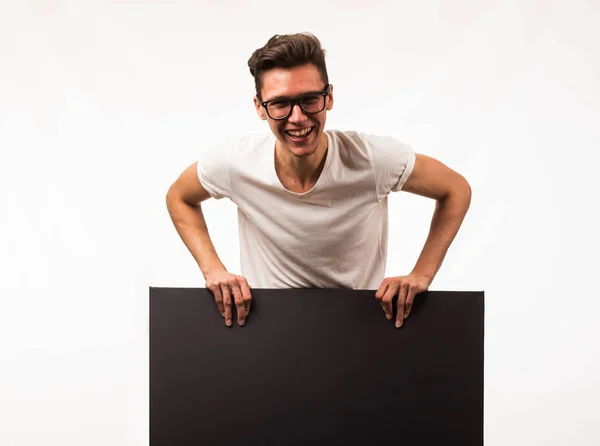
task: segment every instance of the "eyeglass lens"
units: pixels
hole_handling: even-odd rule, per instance
[[[322,94],[315,94],[302,97],[298,102],[302,110],[306,113],[312,114],[317,113],[323,110],[325,106],[325,96]],[[267,110],[272,119],[279,119],[287,116],[291,111],[292,104],[290,100],[285,99],[273,101],[267,104]]]

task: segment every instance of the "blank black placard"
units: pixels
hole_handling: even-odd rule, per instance
[[[150,446],[222,445],[226,446],[349,445],[443,445],[482,446],[483,440],[484,292],[427,291],[417,296],[411,314],[400,330],[386,319],[373,291],[332,289],[252,289],[252,309],[245,326],[226,327],[217,309],[211,292],[202,288],[160,288],[150,287]]]

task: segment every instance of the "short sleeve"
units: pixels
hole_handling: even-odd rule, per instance
[[[213,144],[202,150],[197,161],[197,172],[200,183],[214,199],[231,198],[230,169],[231,156],[230,155],[234,143],[233,139],[226,139]]]
[[[400,191],[412,172],[415,162],[415,153],[410,145],[401,142],[391,137],[384,136],[366,135],[365,138],[369,147],[372,159],[377,189],[378,199],[380,200],[387,196],[390,192],[395,192]]]

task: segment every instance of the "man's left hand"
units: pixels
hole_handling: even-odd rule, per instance
[[[385,278],[374,296],[379,300],[388,320],[391,320],[393,316],[392,305],[392,300],[395,295],[398,294],[397,306],[396,327],[400,328],[410,313],[415,296],[429,288],[430,280],[425,277],[414,274],[408,274],[410,275]]]

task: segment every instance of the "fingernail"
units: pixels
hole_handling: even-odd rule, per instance
[[[401,322],[400,321],[396,321],[395,327],[396,326],[398,329],[401,325]]]
[[[239,320],[239,325],[242,326],[246,323],[244,322],[246,321],[242,320],[240,322]]]
[[[386,314],[386,318],[389,320],[393,319],[392,318],[392,315],[388,314]]]
[[[229,326],[231,326],[232,322],[230,319],[227,319],[226,321],[226,325]]]

